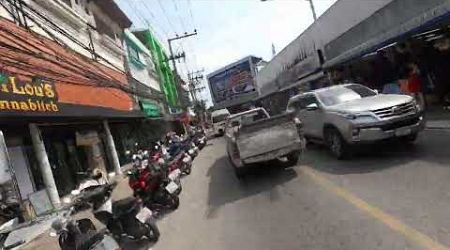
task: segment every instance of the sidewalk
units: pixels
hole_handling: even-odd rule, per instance
[[[435,108],[432,108],[426,112],[425,116],[426,118],[426,129],[449,129],[450,131],[450,110],[445,110],[441,108]]]

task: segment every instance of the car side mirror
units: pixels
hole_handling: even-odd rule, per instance
[[[309,111],[314,111],[319,109],[319,107],[318,107],[317,103],[313,103],[309,104],[307,107],[306,105],[306,110]]]

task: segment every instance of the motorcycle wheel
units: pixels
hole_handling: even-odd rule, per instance
[[[146,224],[148,229],[147,236],[149,239],[150,240],[154,242],[157,242],[160,236],[160,232],[158,228],[154,219],[152,217]]]
[[[174,195],[171,195],[169,198],[169,208],[175,210],[179,207],[179,197]]]
[[[63,231],[58,238],[58,242],[61,249],[69,249],[71,247],[75,247],[73,243],[74,242],[69,242],[69,236],[67,232],[65,231]]]
[[[179,188],[175,191],[175,195],[177,196],[181,194],[182,190],[182,186],[180,181],[175,182],[178,184]]]
[[[191,166],[187,166],[185,167],[183,172],[187,175],[190,175],[191,173]]]

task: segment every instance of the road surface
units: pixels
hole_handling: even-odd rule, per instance
[[[180,208],[159,221],[161,232],[160,242],[153,246],[153,250],[207,250],[244,249],[249,250],[284,249],[449,249],[450,245],[450,131],[435,130],[424,132],[415,145],[385,144],[365,149],[351,160],[341,161],[333,159],[323,147],[312,145],[296,168],[284,169],[267,167],[254,172],[242,181],[238,181],[226,157],[224,139],[212,140],[195,161],[192,174],[184,179]]]

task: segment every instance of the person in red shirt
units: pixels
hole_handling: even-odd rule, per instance
[[[424,110],[425,106],[424,97],[422,90],[422,81],[420,76],[420,72],[418,66],[414,63],[410,63],[409,65],[408,86],[408,91],[411,96],[413,96],[421,109],[422,110]]]

